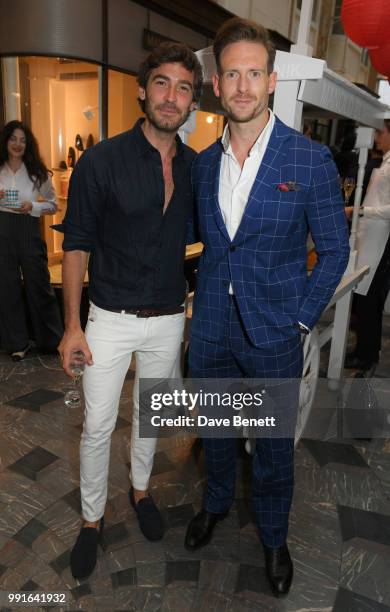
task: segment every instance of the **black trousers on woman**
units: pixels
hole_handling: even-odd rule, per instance
[[[53,288],[51,287],[47,256],[47,247],[40,235],[39,219],[30,216],[10,213],[0,211],[0,335],[2,348],[12,352],[25,349],[30,338],[25,308],[24,291],[26,296],[34,340],[41,350],[55,350],[63,334],[63,327],[58,305]]]
[[[379,362],[379,355],[381,348],[382,324],[382,318],[384,306],[389,288],[390,274],[390,236],[387,241],[385,249],[366,296],[355,294],[354,299],[355,314],[357,315],[357,324],[356,328],[357,340],[356,347],[354,352],[356,357],[362,361],[375,362]]]

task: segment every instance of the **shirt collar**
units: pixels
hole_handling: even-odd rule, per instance
[[[275,121],[275,116],[272,110],[268,108],[269,112],[269,119],[266,125],[261,132],[252,147],[250,153],[254,152],[255,153],[260,151],[267,134],[273,129]],[[230,141],[230,134],[228,124],[227,124],[224,129],[221,141],[225,154],[231,154],[232,152]]]
[[[146,137],[143,131],[142,126],[145,120],[144,118],[140,118],[135,124],[133,128],[136,140],[139,153],[140,157],[149,153],[157,151],[157,150],[149,141]],[[184,151],[184,146],[180,138],[177,134],[175,138],[176,144],[176,156],[182,155]]]

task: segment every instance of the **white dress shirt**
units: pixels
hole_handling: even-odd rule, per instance
[[[270,136],[274,126],[275,120],[274,113],[269,108],[269,120],[253,145],[244,163],[242,169],[233,152],[230,142],[230,135],[228,125],[226,125],[222,137],[223,152],[221,162],[219,186],[219,203],[225,226],[232,241],[241,222],[248,200],[250,192],[254,182],[268,144]]]
[[[249,154],[241,168],[232,150],[228,125],[226,125],[222,137],[223,152],[221,162],[219,186],[219,203],[223,219],[230,238],[233,239],[241,222],[251,190],[264,156],[275,122],[274,112],[269,108],[269,120],[250,150]],[[309,332],[309,327],[299,322],[302,331]],[[234,294],[232,285],[230,282],[229,294]]]
[[[32,210],[28,213],[34,217],[39,217],[45,213],[54,214],[57,209],[55,193],[50,176],[37,190],[29,176],[26,168],[24,164],[14,173],[6,162],[0,169],[0,190],[15,189],[19,191],[19,202],[32,202]],[[0,211],[19,214],[17,211],[6,206],[1,206],[1,199],[0,202]],[[39,197],[43,201],[38,201]]]
[[[381,165],[378,169],[373,169],[363,204],[363,216],[359,222],[357,235],[358,257],[356,267],[358,269],[364,266],[368,265],[370,269],[368,273],[364,276],[354,291],[361,295],[367,295],[373,279],[383,254],[390,235],[390,152],[386,152]]]
[[[377,186],[375,195],[376,199],[375,206],[367,205],[363,202],[364,217],[374,219],[390,220],[390,150],[384,156],[381,166],[375,171],[379,175],[378,177]],[[369,185],[367,190],[369,190]]]
[[[219,203],[223,219],[228,233],[232,241],[241,222],[248,201],[249,195],[251,190],[266,150],[275,121],[274,113],[269,108],[269,120],[253,145],[244,163],[242,169],[234,154],[230,142],[230,132],[227,124],[224,130],[221,141],[223,146],[223,150],[221,162],[219,184]],[[229,293],[233,295],[233,288],[230,283],[229,289]]]

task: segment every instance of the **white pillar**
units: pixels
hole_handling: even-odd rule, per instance
[[[299,131],[301,130],[303,103],[297,100],[300,83],[300,81],[278,81],[274,97],[273,111],[281,121],[290,127]]]
[[[290,52],[303,55],[312,56],[313,49],[309,44],[310,30],[312,17],[313,5],[313,0],[302,0],[297,40],[296,44],[291,46]]]
[[[20,90],[19,73],[19,66],[17,57],[2,58],[3,88],[4,92],[5,118],[6,123],[13,120],[21,120]]]
[[[273,110],[280,119],[289,126],[301,132],[303,103],[297,100],[300,84],[300,80],[289,80],[287,81],[279,81],[275,92]],[[312,48],[308,43],[309,39],[313,4],[313,0],[302,0],[298,33],[297,43],[290,48],[290,53],[303,55],[312,57]]]
[[[368,155],[368,149],[373,146],[374,131],[373,128],[359,127],[357,130],[356,146],[359,150],[359,158],[358,162],[359,166],[357,180],[354,203],[354,208],[351,228],[350,245],[351,251],[354,251],[356,246],[356,240],[359,218],[359,210],[361,202],[362,190],[365,171]]]
[[[345,355],[347,345],[349,325],[350,315],[352,300],[352,291],[348,291],[343,297],[336,302],[335,313],[332,332],[331,346],[328,365],[327,375],[329,388],[333,390],[337,389],[342,375]]]

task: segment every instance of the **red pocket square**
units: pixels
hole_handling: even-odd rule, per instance
[[[298,184],[294,181],[289,181],[285,183],[281,183],[277,185],[277,189],[284,192],[292,191],[296,191],[300,189],[299,188]]]

